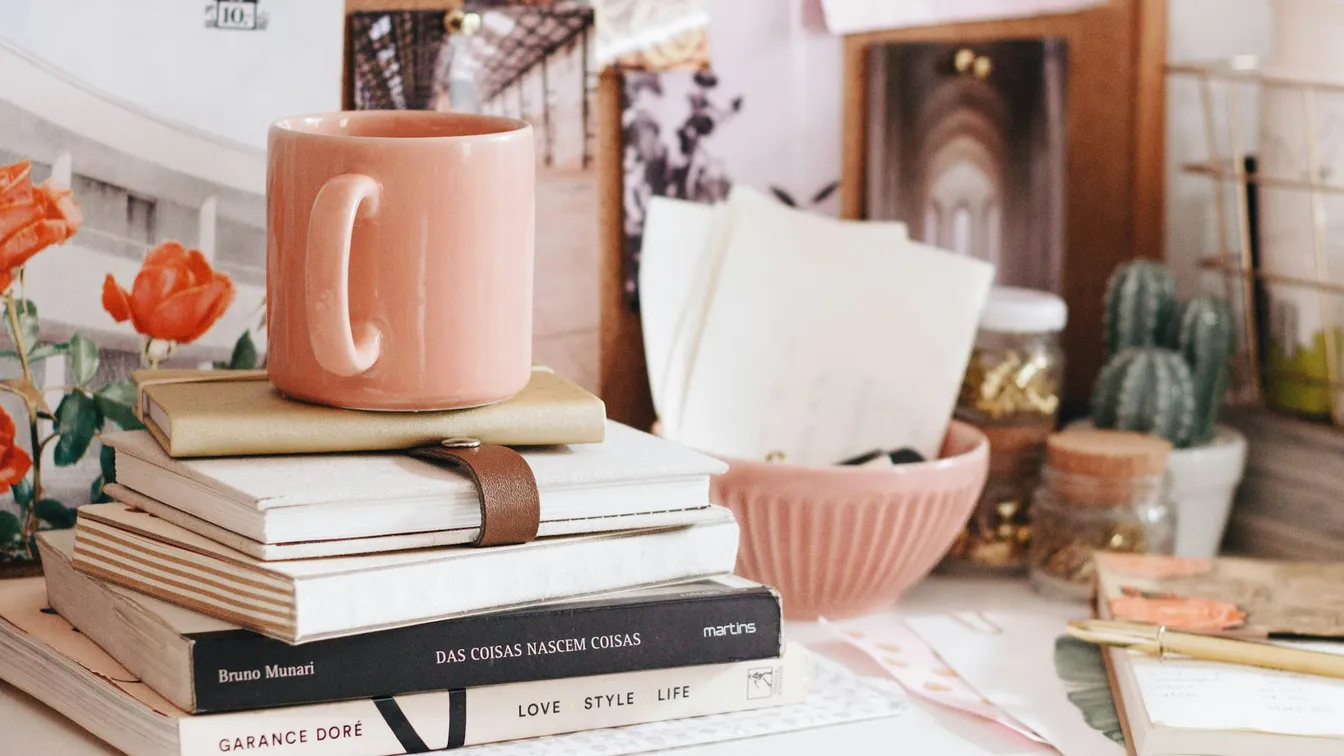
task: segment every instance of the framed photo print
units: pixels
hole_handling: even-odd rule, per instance
[[[842,214],[850,218],[899,218],[910,223],[913,234],[950,248],[997,261],[1000,283],[1058,291],[1071,310],[1063,341],[1066,352],[1065,411],[1083,409],[1102,356],[1101,305],[1108,276],[1117,264],[1135,257],[1161,257],[1163,221],[1166,0],[1113,0],[1078,12],[1026,18],[868,32],[845,36]]]

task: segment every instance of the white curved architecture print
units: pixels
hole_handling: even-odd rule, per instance
[[[160,241],[174,239],[201,250],[236,281],[238,296],[230,311],[185,355],[205,359],[223,357],[243,330],[254,325],[264,291],[265,249],[264,150],[195,130],[103,94],[49,66],[10,43],[0,40],[0,148],[0,163],[32,159],[35,179],[51,175],[72,187],[86,214],[85,225],[69,244],[41,253],[28,264],[26,289],[40,311],[44,339],[65,339],[74,330],[83,331],[106,349],[138,350],[140,340],[127,326],[114,324],[99,301],[104,276],[109,272],[129,288],[145,251]]]
[[[238,335],[250,328],[263,349],[265,333],[257,330],[265,288],[265,151],[267,124],[284,115],[340,109],[344,8],[327,0],[257,0],[269,23],[255,31],[209,27],[201,14],[206,1],[139,0],[133,5],[95,0],[1,0],[0,5],[0,165],[30,159],[35,182],[53,176],[72,187],[86,220],[68,244],[42,251],[27,264],[23,294],[38,306],[42,341],[64,341],[78,330],[100,346],[99,385],[138,367],[141,340],[129,324],[116,324],[100,303],[104,277],[110,273],[129,290],[148,248],[170,239],[201,250],[236,283],[234,305],[199,341],[180,349],[171,365],[186,366],[227,358]],[[48,492],[69,506],[88,501],[90,481],[99,473],[96,450],[72,468],[45,465]],[[38,362],[34,377],[54,401],[68,380],[63,356]],[[26,412],[18,401],[5,396],[0,405],[16,419]],[[0,378],[17,375],[18,364],[0,359]]]

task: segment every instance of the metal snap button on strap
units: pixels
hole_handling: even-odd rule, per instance
[[[458,437],[443,440],[440,445],[415,448],[409,453],[418,458],[463,469],[472,480],[477,490],[481,511],[481,530],[472,546],[491,546],[524,543],[535,539],[539,525],[539,496],[534,475],[523,456],[509,447],[483,443],[476,438]]]

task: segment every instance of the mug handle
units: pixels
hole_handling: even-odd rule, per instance
[[[307,262],[305,280],[305,306],[311,348],[319,365],[327,371],[342,377],[353,377],[370,369],[380,356],[382,335],[374,325],[366,322],[352,328],[349,303],[349,267],[353,227],[357,218],[367,217],[377,212],[380,194],[379,183],[364,174],[343,174],[328,180],[317,194],[310,215],[307,239]]]

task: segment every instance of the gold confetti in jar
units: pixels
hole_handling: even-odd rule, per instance
[[[1030,539],[1030,502],[1038,481],[1046,440],[1056,427],[1064,355],[1058,340],[1068,318],[1065,301],[1051,293],[1001,286],[990,293],[960,392],[956,416],[984,431],[990,443],[990,470],[982,500],[944,562],[944,571],[1022,572]]]
[[[1166,469],[1172,446],[1166,440],[1146,434],[1111,430],[1079,429],[1053,434],[1048,441],[1041,483],[1033,502],[1034,523],[1029,555],[1031,585],[1043,594],[1055,598],[1086,601],[1092,594],[1095,572],[1092,557],[1096,551],[1172,554],[1175,534],[1175,510],[1167,499]]]

